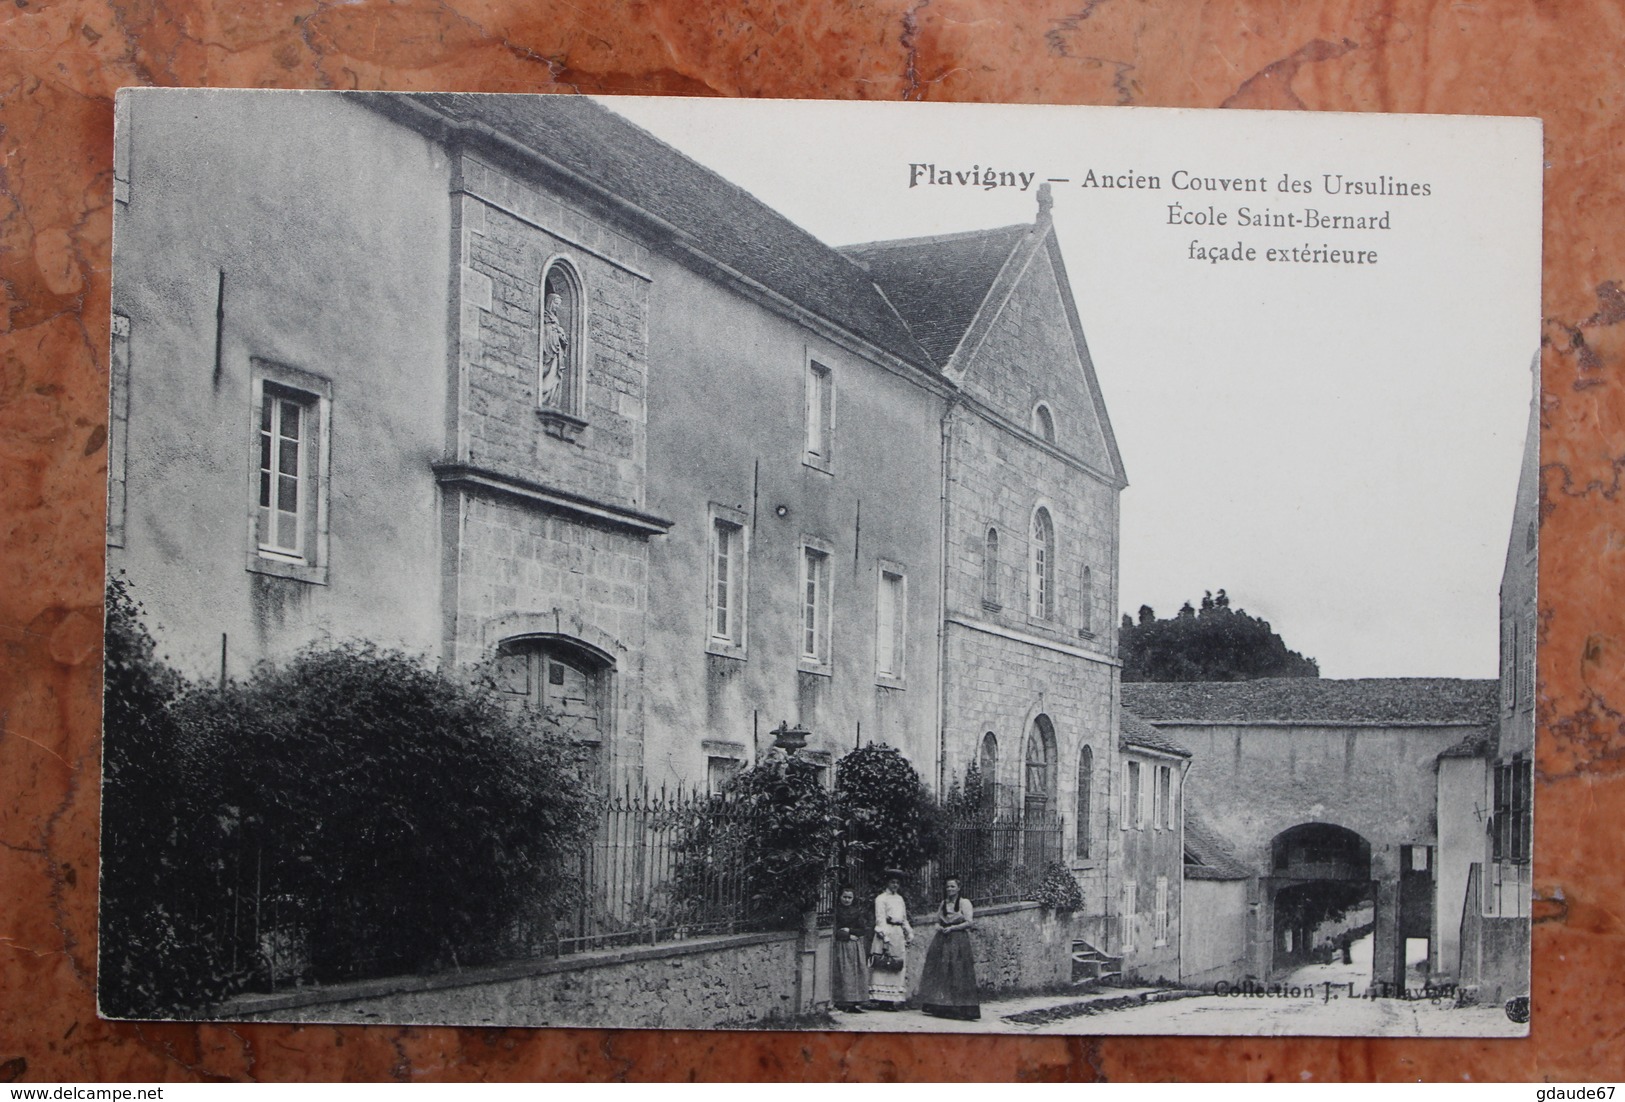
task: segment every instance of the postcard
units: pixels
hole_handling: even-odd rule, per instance
[[[929,104],[138,89],[117,99],[99,1000],[108,1018],[478,1025],[1046,1033],[1524,1036],[1528,1028],[1536,604],[1541,128],[1527,119]]]

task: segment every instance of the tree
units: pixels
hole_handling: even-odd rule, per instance
[[[774,751],[752,767],[734,773],[717,793],[703,803],[679,842],[673,892],[697,921],[715,916],[718,892],[731,899],[727,876],[738,874],[744,905],[743,921],[774,927],[791,926],[817,903],[837,829],[832,800],[816,765],[798,757]]]
[[[913,871],[935,854],[935,807],[917,771],[900,751],[884,744],[872,743],[849,752],[837,764],[835,800],[846,851],[861,858],[866,867],[877,872],[890,866]]]
[[[1123,664],[1123,681],[1234,681],[1273,677],[1319,677],[1317,662],[1289,649],[1267,622],[1232,606],[1226,591],[1205,592],[1198,609],[1187,600],[1173,619],[1158,619],[1151,607],[1141,605],[1138,624],[1125,615],[1119,629],[1119,651]]]

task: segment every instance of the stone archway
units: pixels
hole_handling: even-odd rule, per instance
[[[1300,824],[1278,833],[1271,843],[1271,874],[1263,881],[1270,929],[1269,971],[1272,976],[1339,956],[1347,963],[1351,945],[1364,937],[1377,938],[1378,892],[1373,875],[1370,843],[1359,833],[1334,824],[1316,822]]]

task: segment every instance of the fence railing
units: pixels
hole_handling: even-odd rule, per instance
[[[761,811],[723,797],[688,791],[626,791],[602,803],[593,829],[577,855],[560,854],[553,910],[516,919],[500,950],[511,957],[564,956],[585,951],[763,929],[773,923],[753,913],[750,877],[751,840],[759,835]],[[372,948],[389,942],[376,927],[388,917],[342,899],[304,900],[296,889],[299,858],[252,831],[235,831],[235,860],[226,861],[216,887],[226,907],[211,910],[233,969],[242,972],[248,987],[272,991],[300,984],[383,975],[407,966]],[[1062,856],[1063,821],[1059,815],[1000,812],[951,820],[939,826],[935,857],[907,871],[901,891],[912,910],[929,910],[941,899],[946,875],[958,877],[964,896],[981,905],[1029,899],[1048,865]],[[821,922],[830,920],[839,883],[850,884],[865,902],[884,887],[884,869],[859,849],[839,846],[830,855],[818,907]]]
[[[912,911],[930,910],[943,898],[945,879],[951,875],[960,881],[961,894],[978,906],[1015,902],[1031,897],[1050,864],[1061,859],[1065,823],[1058,813],[1001,813],[951,820],[941,825],[938,854],[917,867],[904,869],[900,892]],[[852,886],[858,899],[869,900],[884,887],[884,871],[864,854],[840,848],[833,856],[818,907],[819,922],[829,922],[840,885]]]
[[[540,946],[556,955],[578,951],[745,930],[752,925],[746,904],[746,850],[726,841],[751,835],[758,813],[732,801],[700,792],[633,792],[628,790],[604,803],[595,828],[580,857],[574,907],[555,924]]]

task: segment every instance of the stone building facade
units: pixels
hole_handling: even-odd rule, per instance
[[[1444,871],[1450,864],[1444,845],[1473,805],[1462,806],[1453,768],[1461,749],[1490,739],[1495,717],[1495,681],[1430,678],[1336,680],[1298,678],[1219,683],[1136,683],[1122,687],[1124,705],[1191,753],[1185,788],[1186,810],[1197,812],[1210,832],[1251,874],[1247,893],[1246,974],[1265,978],[1307,961],[1319,915],[1371,907],[1373,919],[1373,982],[1392,992],[1418,979],[1415,969],[1407,970],[1407,950],[1429,963],[1420,978],[1443,976],[1441,918],[1460,923],[1461,910],[1440,888],[1457,883]],[[1445,765],[1447,817],[1441,821],[1441,764]],[[1205,922],[1208,916],[1192,913],[1192,926]]]
[[[1536,654],[1542,626],[1537,599],[1538,540],[1542,511],[1539,451],[1539,395],[1532,403],[1500,592],[1501,637],[1498,712],[1494,738],[1484,747],[1479,806],[1488,809],[1477,844],[1462,847],[1472,860],[1463,906],[1464,918],[1460,943],[1460,982],[1485,1001],[1502,1002],[1529,995],[1532,921],[1533,793],[1537,701]],[[1538,388],[1538,356],[1531,367]]]
[[[979,761],[1002,787],[1006,809],[1057,814],[1091,912],[1115,907],[1107,866],[1120,855],[1111,779],[1118,766],[1116,636],[1118,496],[1126,482],[1043,194],[1035,221],[1000,229],[833,249],[607,109],[580,97],[140,92],[120,98],[109,569],[126,573],[166,653],[191,677],[237,677],[313,642],[367,639],[461,667],[487,666],[502,690],[550,706],[595,753],[601,785],[712,785],[765,750],[781,721],[811,730],[810,753],[830,761],[865,741],[897,745],[935,789],[950,786]]]
[[[1118,743],[1116,634],[1119,497],[1126,480],[1052,228],[1047,193],[1035,226],[852,247],[846,250],[876,277],[955,387],[943,420],[942,739],[939,786],[964,778],[973,762],[1009,812],[1058,814],[1065,823],[1064,856],[1085,894],[1084,914],[1098,920],[1086,935],[1107,945],[1116,904],[1107,869],[1120,855],[1111,801]]]
[[[1171,982],[1180,981],[1185,953],[1183,916],[1185,859],[1185,816],[1183,794],[1193,755],[1139,717],[1124,711],[1122,721],[1120,776],[1114,778],[1118,792],[1118,828],[1122,843],[1121,881],[1118,887],[1120,932],[1117,941],[1125,977]]]

